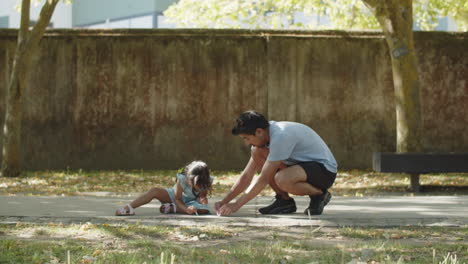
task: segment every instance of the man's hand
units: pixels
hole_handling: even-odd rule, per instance
[[[221,207],[225,205],[226,204],[221,201],[219,201],[215,203],[215,209],[218,214],[219,214],[219,211]]]
[[[230,204],[226,204],[221,207],[218,212],[220,215],[227,216],[232,214],[233,213],[237,212],[240,208],[241,207],[236,204],[238,203],[228,203]]]
[[[186,213],[191,215],[196,213],[197,211],[197,209],[193,206],[188,206],[186,209]]]

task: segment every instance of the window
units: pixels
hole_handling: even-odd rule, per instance
[[[7,16],[3,16],[1,17],[0,18],[0,28],[8,28],[9,26],[9,17]]]
[[[122,19],[115,19],[111,20],[109,19],[100,23],[93,24],[85,26],[83,27],[92,28],[109,28],[107,29],[114,28],[152,28],[153,26],[153,15],[144,15],[142,16],[129,17]]]

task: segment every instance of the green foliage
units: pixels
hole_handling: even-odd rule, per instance
[[[179,27],[216,28],[260,28],[283,29],[378,29],[379,25],[373,14],[367,9],[362,0],[239,0],[235,1],[229,0],[181,0],[171,6],[163,13]],[[426,30],[433,29],[437,24],[437,17],[450,16],[456,20],[460,30],[466,31],[468,27],[468,2],[463,0],[415,0],[413,6],[415,16],[414,20],[421,29]],[[305,22],[294,21],[294,14],[299,12],[316,19]],[[333,22],[326,26],[319,24],[316,16],[326,16]]]
[[[424,30],[429,30],[434,28],[437,24],[437,18],[447,16],[451,17],[455,20],[460,31],[468,31],[468,1],[462,0],[419,0],[414,2],[413,7],[415,15],[416,13],[415,19],[416,23]]]

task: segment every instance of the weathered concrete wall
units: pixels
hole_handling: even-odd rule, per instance
[[[25,167],[31,169],[75,168],[94,169],[127,169],[176,168],[195,158],[206,160],[212,168],[241,168],[248,158],[248,150],[237,137],[231,136],[230,130],[237,115],[246,109],[255,109],[266,114],[271,120],[289,120],[307,123],[327,141],[342,168],[365,168],[371,165],[372,151],[395,151],[395,116],[390,58],[382,35],[375,33],[242,31],[190,30],[50,31],[42,41],[40,54],[34,59],[37,63],[25,92],[23,132],[23,158]],[[468,34],[432,33],[415,33],[420,65],[424,126],[424,146],[429,151],[468,151],[468,110],[466,106],[468,97]],[[16,42],[16,31],[0,30],[0,100],[4,102],[6,85]],[[0,118],[3,123],[5,105],[0,105]]]

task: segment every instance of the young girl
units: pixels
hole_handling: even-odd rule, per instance
[[[174,213],[197,214],[210,214],[210,209],[207,204],[208,204],[207,194],[211,191],[213,178],[210,175],[207,164],[201,161],[194,161],[186,166],[182,174],[178,173],[177,176],[177,181],[173,188],[153,188],[133,201],[129,204],[116,210],[115,215],[120,216],[125,216],[134,215],[134,209],[148,203],[154,199],[158,199],[162,204],[160,208],[160,213]]]

